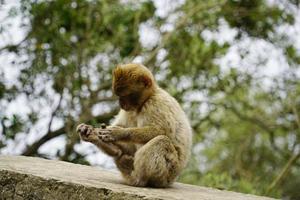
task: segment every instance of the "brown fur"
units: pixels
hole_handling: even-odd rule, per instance
[[[176,100],[157,85],[152,74],[144,65],[134,64],[118,65],[113,72],[113,91],[119,98],[119,103],[122,108],[116,118],[113,124],[105,129],[94,128],[88,125],[83,124],[79,125],[77,129],[82,139],[93,143],[109,155],[114,157],[117,166],[128,184],[138,186],[167,187],[173,182],[185,166],[189,158],[190,152],[192,133],[190,125],[185,114]]]

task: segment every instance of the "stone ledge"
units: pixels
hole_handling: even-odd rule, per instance
[[[141,188],[124,185],[120,176],[116,173],[93,167],[69,163],[60,161],[56,161],[30,157],[18,156],[0,156],[0,200],[38,199],[57,200],[66,199],[92,200],[101,199],[122,199],[126,200],[145,199],[177,200],[181,199],[194,200],[271,200],[271,198],[263,197],[213,189],[209,188],[177,183],[170,188],[159,189],[153,188]]]

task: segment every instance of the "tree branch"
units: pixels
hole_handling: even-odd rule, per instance
[[[267,189],[266,194],[269,194],[272,190],[273,189],[285,178],[290,170],[290,169],[292,166],[297,160],[300,156],[300,153],[296,154],[293,154],[288,161],[279,174],[273,181]]]
[[[269,134],[270,139],[270,143],[274,150],[275,150],[281,154],[283,155],[287,155],[281,149],[277,147],[275,143],[274,138],[275,132],[274,134],[274,129],[270,127],[261,120],[258,119],[253,117],[248,117],[250,116],[245,115],[238,111],[238,109],[233,106],[225,105],[227,104],[222,104],[223,107],[227,109],[229,109],[238,117],[242,120],[247,121],[251,123],[265,131]]]
[[[33,145],[28,146],[26,150],[22,153],[22,155],[27,156],[31,156],[36,154],[39,147],[48,141],[52,139],[65,133],[64,127],[61,128],[55,131],[51,131],[49,132],[37,141],[32,144]]]
[[[48,126],[48,131],[46,132],[50,132],[51,131],[51,127],[53,120],[53,119],[55,116],[55,115],[60,107],[62,100],[63,96],[64,95],[60,94],[60,98],[58,103],[56,107],[52,113],[51,116]]]
[[[174,29],[175,31],[178,30],[183,27],[190,18],[195,14],[203,10],[208,10],[217,6],[222,6],[225,2],[226,4],[226,0],[222,0],[224,1],[217,1],[213,3],[209,4],[208,3],[200,4],[200,7],[198,4],[189,9],[189,12],[178,20],[178,21],[175,25]],[[162,37],[162,39],[158,46],[154,49],[146,59],[144,62],[144,65],[146,65],[146,67],[157,54],[160,49],[162,49],[171,37],[174,31],[169,31],[171,32],[166,32]]]
[[[37,153],[39,148],[45,143],[54,138],[64,134],[66,133],[66,127],[61,127],[63,128],[58,129],[55,131],[50,131],[45,135],[31,145],[27,147],[27,149],[21,154],[25,156],[30,156],[38,154]],[[105,113],[101,115],[93,117],[93,119],[88,119],[90,120],[85,121],[85,123],[89,123],[93,120],[95,120],[100,123],[101,122],[107,123],[117,112],[117,110],[115,109],[108,113]]]
[[[28,34],[25,38],[18,43],[16,44],[8,44],[2,47],[0,47],[0,53],[2,53],[2,51],[6,50],[10,51],[14,51],[24,42],[31,36],[29,35]]]

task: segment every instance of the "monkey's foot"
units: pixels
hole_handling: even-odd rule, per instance
[[[94,132],[94,128],[92,126],[84,124],[79,124],[81,125],[78,125],[76,130],[78,134],[79,134],[81,139],[84,141],[90,142],[94,142],[100,139],[98,138],[97,134]]]
[[[113,142],[117,140],[111,135],[112,131],[111,129],[101,129],[103,130],[98,130],[97,132],[98,138],[105,142]]]

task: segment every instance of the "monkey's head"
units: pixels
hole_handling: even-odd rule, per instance
[[[138,64],[127,64],[123,65],[119,65],[114,69],[113,74],[113,80],[112,87],[113,91],[119,98],[119,103],[121,108],[128,111],[140,110],[143,105],[149,98],[153,94],[156,84],[153,76],[149,69],[142,65]]]

